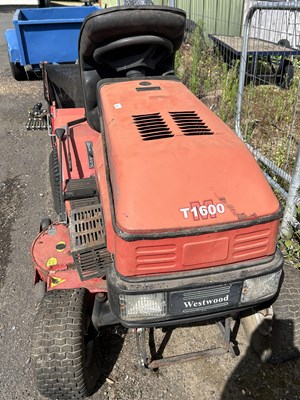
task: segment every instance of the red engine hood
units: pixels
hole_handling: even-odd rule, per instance
[[[110,177],[113,219],[117,227],[126,234],[141,234],[163,232],[178,232],[178,230],[197,230],[217,226],[253,223],[278,213],[279,204],[256,162],[244,144],[235,133],[201,102],[180,82],[171,80],[150,80],[113,83],[100,87],[105,146]]]

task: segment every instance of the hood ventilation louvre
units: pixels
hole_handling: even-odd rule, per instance
[[[152,113],[154,114],[134,115],[133,118],[134,122],[136,125],[143,140],[153,140],[173,137],[174,136],[172,132],[160,114],[161,113]]]
[[[197,114],[195,111],[183,111],[179,112],[170,112],[170,114],[173,119],[183,133],[188,136],[195,135],[212,135],[213,133],[211,130]]]

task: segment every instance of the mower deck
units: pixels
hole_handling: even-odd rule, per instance
[[[58,223],[54,223],[38,235],[32,245],[31,251],[35,268],[35,284],[42,278],[47,286],[47,290],[65,289],[86,287],[91,293],[95,293],[107,290],[106,283],[100,278],[92,277],[88,280],[81,280],[80,275],[74,261],[70,240],[69,230],[64,224]]]

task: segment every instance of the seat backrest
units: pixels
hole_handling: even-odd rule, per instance
[[[84,20],[79,37],[79,56],[81,77],[87,118],[88,122],[93,129],[100,131],[100,121],[97,103],[97,85],[100,80],[138,76],[160,76],[174,69],[174,61],[176,50],[178,50],[183,40],[185,24],[185,12],[176,8],[153,6],[140,6],[132,7],[116,7],[104,9],[91,14]]]
[[[78,64],[50,64],[44,63],[44,92],[45,98],[50,105],[54,100],[57,108],[73,108],[84,107],[84,102],[82,90],[82,86],[80,80],[80,70]]]

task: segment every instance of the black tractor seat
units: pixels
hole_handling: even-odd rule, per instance
[[[91,14],[84,20],[79,37],[79,50],[80,68],[87,121],[93,129],[100,131],[100,123],[96,92],[98,82],[103,79],[142,77],[149,76],[161,76],[173,70],[175,54],[183,40],[186,16],[184,11],[175,8],[154,6],[129,6],[125,7],[115,7],[101,10]]]

